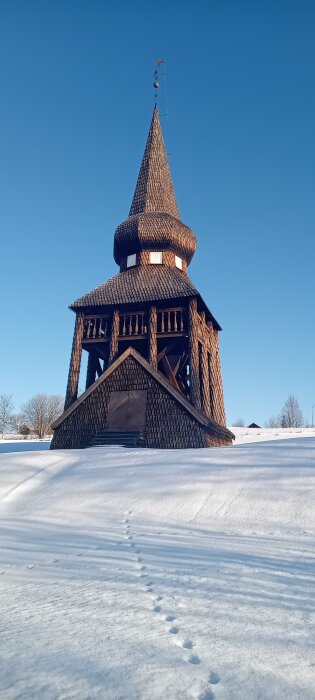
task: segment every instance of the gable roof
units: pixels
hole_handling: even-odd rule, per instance
[[[130,356],[162,386],[197,422],[212,433],[215,433],[217,437],[224,439],[235,439],[233,433],[223,426],[208,418],[202,413],[197,410],[181,392],[171,386],[162,373],[155,369],[133,348],[129,347],[126,351],[119,356],[91,386],[51,425],[54,430],[91,394],[95,391],[98,386],[103,382]]]

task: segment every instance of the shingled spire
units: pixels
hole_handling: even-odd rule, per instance
[[[129,214],[130,216],[142,213],[157,212],[162,212],[167,213],[178,219],[180,218],[176,200],[175,193],[166,152],[159,116],[157,105],[155,105],[147,141],[132,203]]]
[[[128,218],[116,230],[114,240],[114,257],[122,272],[126,267],[127,256],[136,255],[136,265],[148,264],[148,255],[139,255],[145,251],[172,251],[173,257],[164,256],[163,264],[168,264],[166,260],[172,260],[171,264],[175,267],[175,255],[179,256],[183,261],[181,269],[185,272],[196,250],[196,239],[193,231],[181,221],[166,152],[157,106],[155,105],[146,145],[131,207]]]

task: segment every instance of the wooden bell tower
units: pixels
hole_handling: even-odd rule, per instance
[[[65,403],[66,413],[78,400],[78,389],[82,351],[88,352],[86,387],[88,395],[101,379],[110,375],[110,368],[131,348],[151,369],[156,380],[171,388],[173,396],[195,411],[208,424],[223,429],[221,444],[230,444],[233,436],[225,427],[225,417],[219,346],[219,325],[188,276],[188,268],[196,249],[196,238],[192,230],[183,223],[180,218],[159,119],[158,109],[155,105],[147,141],[128,218],[118,226],[114,238],[114,258],[120,269],[117,275],[73,303],[70,308],[75,312],[76,316]],[[151,421],[159,421],[159,399],[157,391],[155,406],[152,392],[149,414]],[[114,390],[119,391],[119,383]],[[135,392],[138,385],[135,379]]]

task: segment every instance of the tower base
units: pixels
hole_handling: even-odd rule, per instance
[[[71,449],[90,447],[100,433],[139,432],[142,436],[142,447],[161,449],[194,448],[231,445],[234,435],[225,427],[209,419],[202,413],[194,408],[185,396],[171,386],[165,377],[155,369],[140,355],[130,346],[62,415],[53,425],[54,434],[50,449]]]

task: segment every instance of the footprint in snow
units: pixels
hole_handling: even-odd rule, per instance
[[[142,564],[138,567],[140,571],[144,571],[146,570],[146,566],[143,564]]]
[[[137,562],[140,563],[143,561],[142,558],[143,557],[137,556]]]
[[[198,696],[198,700],[214,700],[215,696],[214,695],[210,689],[206,689],[208,690],[202,691],[203,692],[199,695]]]
[[[154,601],[157,603],[162,601],[163,599],[162,595],[157,595],[155,596],[154,597]]]
[[[211,672],[207,683],[215,685],[219,683],[220,682],[220,678],[219,675],[213,672]]]
[[[153,593],[154,591],[153,587],[147,587],[143,589],[145,590],[144,591],[148,593]]]
[[[173,626],[168,630],[170,634],[177,635],[179,631],[179,628],[177,626]]]
[[[182,643],[182,647],[185,649],[187,649],[191,650],[193,647],[193,642],[190,640],[186,640]]]
[[[156,604],[153,608],[153,612],[158,613],[160,613],[162,609],[161,606],[157,605]]]
[[[199,665],[201,663],[200,658],[196,655],[192,655],[188,658],[188,662],[194,665]]]
[[[164,619],[168,622],[172,622],[176,619],[174,615],[168,614],[170,615],[166,615]]]
[[[153,582],[154,581],[149,581],[145,583],[145,586],[148,587],[152,587],[154,585]]]

